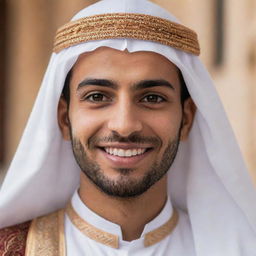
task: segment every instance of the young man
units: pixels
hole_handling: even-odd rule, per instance
[[[198,58],[199,50],[196,34],[188,28],[178,24],[176,19],[164,10],[148,1],[122,0],[104,0],[83,10],[57,32],[54,51],[39,94],[23,137],[0,193],[0,224],[3,228],[0,232],[0,250],[2,255],[13,253],[32,255],[214,255],[254,255],[256,251],[256,211],[253,205],[255,193],[218,97],[209,77]]]

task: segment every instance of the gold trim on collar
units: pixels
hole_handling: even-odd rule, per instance
[[[100,40],[118,38],[128,38],[152,41],[167,45],[186,52],[196,55],[200,55],[200,49],[196,33],[192,30],[180,24],[161,18],[149,15],[130,13],[111,13],[109,14],[104,14],[85,17],[68,23],[57,30],[53,49],[56,53],[68,47],[84,42],[96,40]]]
[[[148,247],[159,242],[169,235],[174,229],[176,226],[178,222],[178,212],[174,208],[173,214],[169,220],[164,224],[158,228],[152,231],[145,234],[144,245],[146,247]]]
[[[72,207],[71,203],[69,203],[66,208],[66,212],[71,221],[75,227],[79,229],[82,233],[91,239],[98,242],[110,247],[114,248],[118,248],[118,236],[101,230],[93,226],[81,218]]]
[[[88,237],[93,240],[100,243],[113,248],[119,248],[119,240],[118,236],[104,231],[97,228],[93,226],[80,217],[76,212],[70,202],[66,208],[66,212],[71,221],[75,227]],[[158,228],[152,231],[145,234],[144,243],[144,247],[148,247],[157,243],[161,241],[173,231],[176,226],[178,222],[178,213],[174,208],[173,214],[169,220],[164,224]]]

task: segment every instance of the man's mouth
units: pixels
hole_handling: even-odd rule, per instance
[[[108,154],[121,157],[132,157],[144,154],[149,148],[148,149],[146,148],[123,149],[111,147],[105,147],[104,149]]]
[[[148,155],[154,148],[149,146],[149,147],[142,146],[136,145],[121,144],[117,145],[102,145],[98,146],[98,150],[99,149],[103,152],[103,156],[109,161],[110,161],[113,166],[121,168],[134,168],[137,164],[148,156]]]

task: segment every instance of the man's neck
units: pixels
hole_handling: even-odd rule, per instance
[[[163,178],[155,184],[143,194],[137,197],[131,198],[117,198],[106,194],[99,190],[95,185],[91,183],[85,175],[81,173],[81,181],[79,191],[80,198],[85,205],[100,216],[120,226],[122,230],[123,240],[130,241],[137,239],[141,236],[145,225],[157,216],[161,211],[166,203],[167,195],[167,186],[166,177]]]

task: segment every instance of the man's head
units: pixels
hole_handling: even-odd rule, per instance
[[[194,106],[190,97],[185,96],[181,86],[183,82],[178,68],[163,56],[152,52],[139,52],[131,53],[104,47],[89,53],[82,54],[72,69],[69,86],[70,102],[68,102],[62,97],[59,104],[59,123],[64,139],[72,141],[74,155],[81,169],[91,181],[107,194],[124,197],[136,196],[144,192],[159,180],[164,178],[176,155],[180,139],[184,140],[188,135],[193,120]]]

